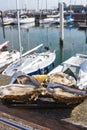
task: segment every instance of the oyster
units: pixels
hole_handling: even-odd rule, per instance
[[[69,86],[73,86],[74,85],[75,87],[76,83],[76,80],[72,77],[66,74],[62,73],[57,73],[49,75],[46,79],[46,82],[51,83],[56,83],[65,85]]]

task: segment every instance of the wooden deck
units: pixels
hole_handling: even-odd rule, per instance
[[[65,119],[71,116],[70,115],[70,114],[72,110],[71,108],[67,108],[67,109],[65,108],[61,109],[63,108],[47,109],[29,109],[28,107],[26,108],[21,108],[23,107],[20,108],[8,107],[4,105],[1,102],[0,105],[0,117],[7,118],[5,119],[10,119],[21,123],[31,127],[34,129],[43,130],[74,130],[72,129],[79,130],[85,130],[87,129],[78,125],[74,125],[70,123],[64,121],[63,119]]]

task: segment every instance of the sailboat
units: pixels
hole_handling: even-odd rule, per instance
[[[29,17],[26,15],[22,14],[20,17],[20,20],[19,21],[21,25],[28,24],[35,24],[35,17]],[[17,18],[14,22],[15,25],[19,24],[18,23]]]
[[[20,52],[16,50],[14,50],[8,51],[8,47],[9,41],[6,41],[0,45],[0,73],[11,63],[20,57]]]
[[[27,53],[23,55],[22,56],[22,60],[19,59],[15,61],[11,64],[4,70],[2,74],[10,76],[12,76],[15,72],[20,71],[21,71],[29,75],[41,74],[46,73],[49,71],[50,67],[52,67],[53,64],[55,60],[56,56],[55,52],[50,52],[50,50],[48,50],[48,51],[40,53],[35,52],[31,51],[32,53],[27,54]]]
[[[10,41],[5,41],[4,43],[0,44],[0,51],[5,50],[3,49],[7,49],[9,42]]]
[[[21,15],[20,22],[20,24],[28,24],[35,23],[35,17],[29,17],[26,15]]]
[[[35,50],[39,50],[37,49],[43,46],[43,44],[42,44],[31,50],[23,54],[22,53],[21,45],[20,30],[20,24],[18,23],[19,37],[20,54],[20,59],[19,59],[15,61],[6,68],[2,73],[3,74],[11,76],[16,72],[19,71],[21,71],[29,75],[38,74],[47,73],[52,65],[53,65],[54,61],[55,61],[56,55],[55,51],[53,52],[50,51],[48,47],[45,47],[45,51],[41,53],[35,52]],[[19,11],[18,12],[18,20],[19,21]],[[17,4],[18,2],[18,0],[17,0]]]
[[[3,20],[2,25],[5,26],[10,25],[14,25],[16,21],[16,19],[15,18],[11,18],[7,16],[8,17],[4,17]]]
[[[21,25],[26,24],[35,24],[35,17],[33,16],[28,16],[27,10],[27,6],[26,5],[28,5],[28,3],[25,3],[25,8],[25,10],[22,10],[20,13],[19,22],[18,19],[16,19],[15,24],[18,24],[18,21]],[[27,1],[26,0],[26,2],[27,2]]]

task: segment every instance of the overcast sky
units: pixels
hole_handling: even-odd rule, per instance
[[[39,8],[42,9],[46,8],[46,4],[47,6],[48,10],[50,7],[51,9],[59,7],[58,6],[58,2],[65,2],[67,5],[72,4],[81,4],[86,5],[87,4],[87,0],[19,0],[19,4],[21,9],[27,7],[29,9],[37,9],[38,7],[38,2],[39,4]],[[16,0],[0,0],[0,10],[17,9],[16,8]],[[47,1],[47,5],[46,3]]]

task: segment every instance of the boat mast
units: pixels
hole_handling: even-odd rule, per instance
[[[20,53],[20,60],[22,60],[22,52],[21,41],[20,28],[19,15],[19,0],[16,0],[17,12],[17,16],[18,28],[18,40]]]
[[[39,0],[37,0],[37,4],[36,11],[39,12]]]
[[[46,1],[46,14],[47,12],[47,0]]]

